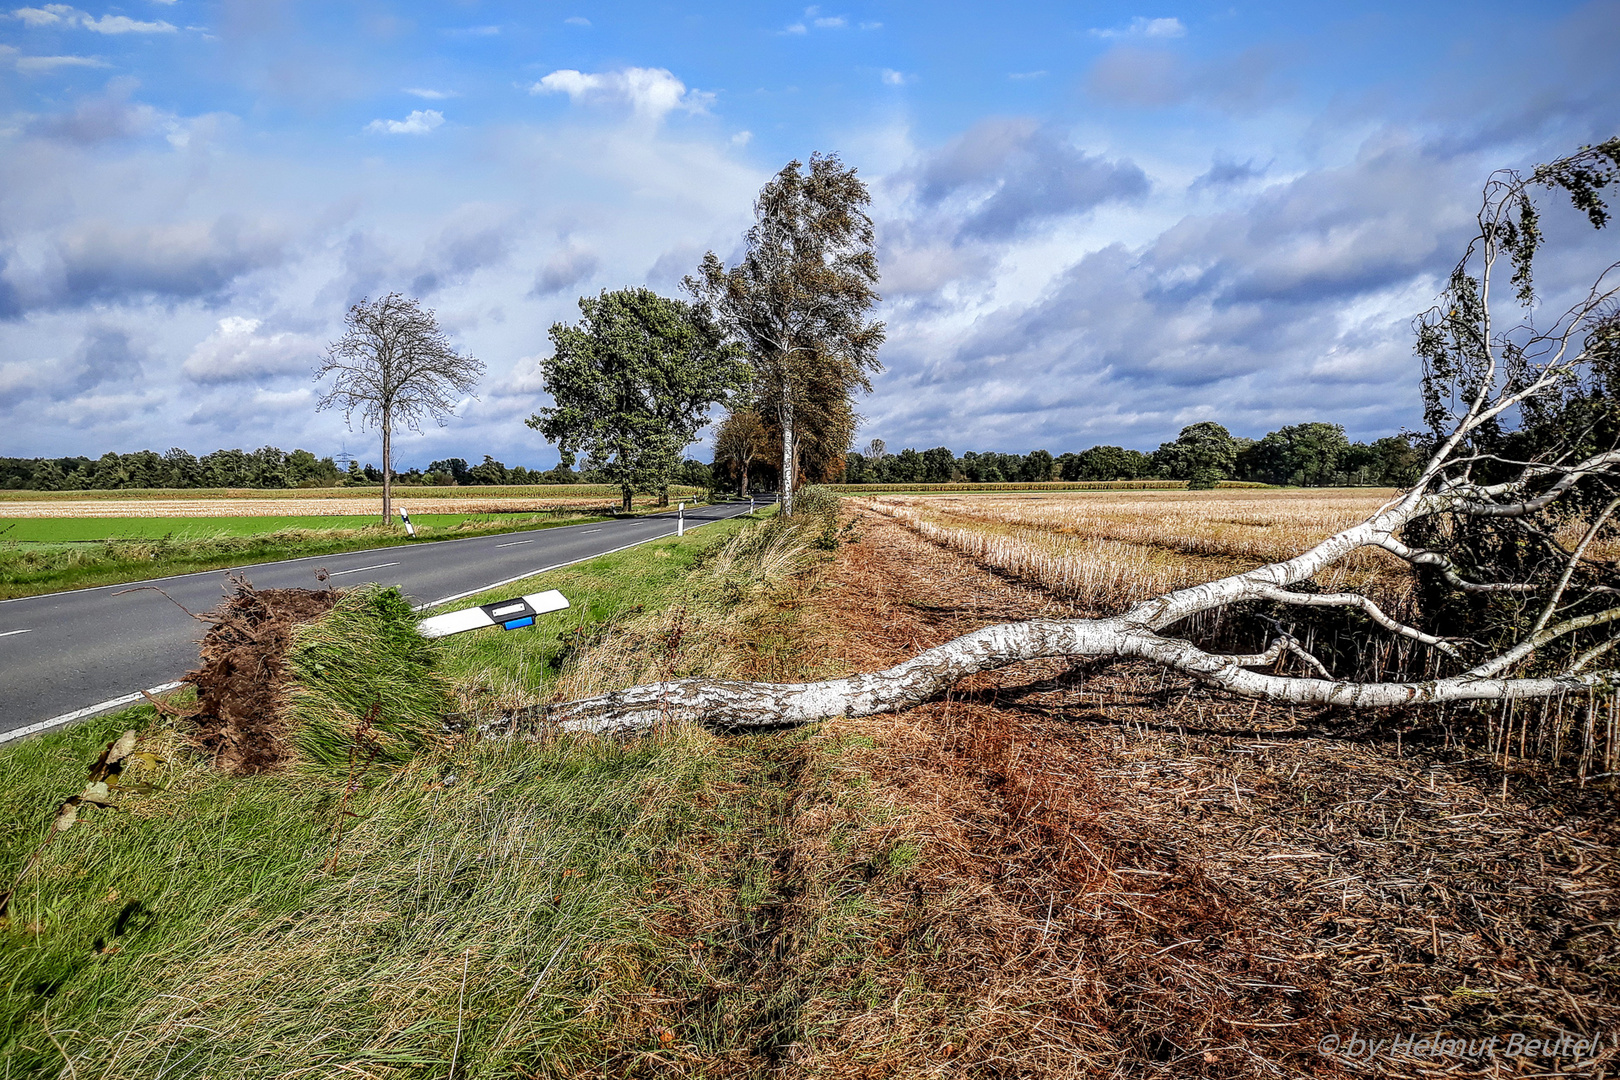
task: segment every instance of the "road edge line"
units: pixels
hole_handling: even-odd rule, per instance
[[[112,699],[23,727],[0,733],[1,744],[119,707],[142,700],[144,694],[155,694],[175,689],[183,685],[178,680]]]

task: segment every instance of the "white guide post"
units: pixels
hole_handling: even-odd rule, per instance
[[[414,538],[416,534],[413,525],[405,508],[401,507],[399,512],[404,526],[409,536]]]
[[[433,617],[420,621],[417,628],[424,637],[437,638],[476,629],[499,626],[506,630],[518,629],[534,625],[537,615],[570,608],[569,602],[557,589],[541,593],[527,595]]]
[[[677,536],[684,536],[684,502],[678,504],[677,532]]]

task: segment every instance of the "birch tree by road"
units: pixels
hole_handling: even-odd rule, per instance
[[[340,406],[351,429],[354,414],[359,412],[364,426],[377,425],[382,434],[383,520],[391,520],[391,435],[397,423],[420,433],[422,420],[431,418],[443,427],[453,413],[459,395],[468,395],[486,370],[483,363],[470,355],[458,354],[439,327],[433,312],[399,293],[391,293],[372,302],[362,298],[345,316],[346,334],[328,347],[326,357],[314,374],[317,381],[335,372],[337,378],[331,389],[318,401],[317,411]]]
[[[753,368],[757,407],[775,414],[782,434],[782,512],[791,516],[806,417],[835,418],[852,411],[846,402],[855,390],[871,391],[870,374],[882,370],[876,354],[885,336],[883,323],[866,318],[879,299],[873,224],[865,208],[871,200],[864,183],[834,155],[812,154],[807,173],[799,161],[791,161],[761,191],[755,203],[755,221],[745,235],[746,251],[740,263],[728,270],[712,252],[706,254],[696,276],[684,279],[685,286],[734,340],[746,349]],[[842,434],[845,444],[835,449],[841,463],[849,435]]]
[[[1145,600],[1109,617],[1010,622],[970,633],[885,671],[805,684],[765,684],[693,678],[655,684],[546,707],[543,714],[566,730],[627,734],[674,717],[735,729],[801,723],[903,709],[939,696],[965,676],[1021,661],[1055,656],[1147,660],[1237,695],[1289,704],[1361,708],[1546,697],[1577,690],[1612,695],[1620,685],[1620,561],[1598,556],[1599,547],[1620,537],[1620,266],[1613,248],[1580,247],[1575,223],[1561,223],[1557,234],[1598,260],[1586,285],[1543,307],[1534,289],[1534,261],[1547,240],[1540,220],[1566,200],[1596,230],[1610,223],[1606,197],[1620,176],[1620,137],[1521,174],[1507,169],[1488,179],[1474,237],[1435,306],[1414,321],[1431,450],[1416,482],[1364,520],[1290,559]],[[1432,650],[1433,676],[1411,681],[1362,681],[1338,675],[1280,626],[1258,652],[1239,654],[1205,648],[1175,633],[1192,617],[1238,603],[1304,609],[1341,609],[1360,619],[1366,631]],[[1386,551],[1419,577],[1424,626],[1397,620],[1362,592],[1323,592],[1311,579],[1364,547]],[[1573,267],[1566,260],[1557,277],[1569,281]]]

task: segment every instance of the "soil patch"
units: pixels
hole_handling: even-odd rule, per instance
[[[211,756],[217,767],[236,774],[261,773],[278,765],[290,750],[282,717],[287,677],[287,656],[294,626],[314,620],[332,608],[340,594],[333,590],[283,589],[256,589],[244,578],[232,578],[236,591],[210,613],[199,617],[212,624],[200,642],[200,665],[180,680],[196,687],[197,705],[191,716],[193,742]]]
[[[1612,1075],[1620,1056],[1611,1033],[1620,1028],[1620,865],[1610,791],[1503,783],[1502,774],[1439,731],[1386,738],[1344,728],[1342,737],[1298,737],[1299,727],[1325,718],[1217,696],[1148,666],[1049,659],[974,677],[942,701],[900,714],[838,723],[839,732],[868,734],[877,744],[863,763],[905,806],[927,849],[915,872],[912,929],[864,974],[899,995],[921,984],[951,1000],[937,1013],[885,1007],[860,1015],[827,1000],[806,1006],[827,1033],[800,1061],[837,1074],[903,1044],[914,1069],[924,1057],[978,1074],[1037,1076],[1387,1076]],[[813,617],[850,670],[878,670],[984,624],[1067,612],[1044,593],[998,576],[875,515],[861,516],[862,541],[843,552]],[[1513,1034],[1530,1039],[1600,1036],[1596,1050],[1508,1057]],[[1354,1038],[1388,1040],[1353,1057]]]

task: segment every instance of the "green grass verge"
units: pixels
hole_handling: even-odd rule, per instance
[[[0,490],[0,502],[143,500],[204,500],[222,498],[237,500],[270,499],[352,499],[369,495],[382,496],[380,483],[329,488],[161,489],[121,489],[60,491]],[[618,501],[619,488],[604,484],[516,486],[395,486],[395,499],[413,502],[425,499],[571,499],[588,498]],[[672,498],[691,499],[703,493],[702,488],[674,485],[670,490]],[[651,502],[651,496],[637,496],[637,502]]]
[[[7,880],[22,867],[105,744],[130,726],[160,763],[139,775],[153,790],[118,795],[116,808],[88,808],[22,879],[0,933],[0,1053],[10,1078],[279,1077],[330,1075],[463,1078],[665,1074],[671,1067],[747,1075],[785,1064],[793,1048],[833,1035],[838,1013],[889,1007],[881,983],[859,972],[885,962],[871,946],[895,927],[915,846],[867,796],[859,745],[805,731],[733,741],[684,727],[625,742],[577,738],[444,740],[410,761],[358,777],[294,771],[242,779],[206,767],[146,705],[0,749],[0,872]],[[744,525],[727,523],[547,575],[532,585],[572,588],[580,603],[553,630],[679,603],[695,573],[713,584],[715,561]],[[525,649],[540,658],[563,641],[556,631],[470,633],[445,650],[447,669],[471,670]],[[907,1011],[939,1005],[924,985],[906,988]]]
[[[176,541],[205,540],[223,536],[251,536],[288,530],[357,530],[381,525],[377,515],[214,516],[159,517],[47,517],[11,518],[0,516],[0,543],[75,543],[123,539],[138,540],[170,538]],[[534,521],[535,513],[516,514],[465,513],[457,514],[419,514],[411,519],[418,529],[450,530],[469,522],[485,525],[504,524],[514,520]]]
[[[407,537],[400,525],[374,523],[359,529],[284,529],[276,532],[241,535],[218,533],[202,537],[163,536],[149,540],[111,540],[85,544],[25,544],[0,542],[0,600],[110,584],[133,582],[193,572],[229,568],[290,558],[333,554],[412,543],[564,526],[608,520],[601,516],[553,512],[516,515],[448,515],[462,518],[458,524],[419,524],[415,539]]]
[[[445,639],[442,648],[446,672],[462,686],[471,708],[492,697],[495,703],[525,702],[552,689],[566,662],[598,639],[606,627],[636,616],[667,609],[689,596],[693,570],[753,522],[748,518],[733,518],[707,525],[680,538],[665,538],[590,560],[456,601],[442,610],[463,609],[525,593],[556,589],[571,601],[569,610],[540,617],[533,627],[512,631],[493,630],[468,632]],[[760,510],[758,519],[775,513]]]

